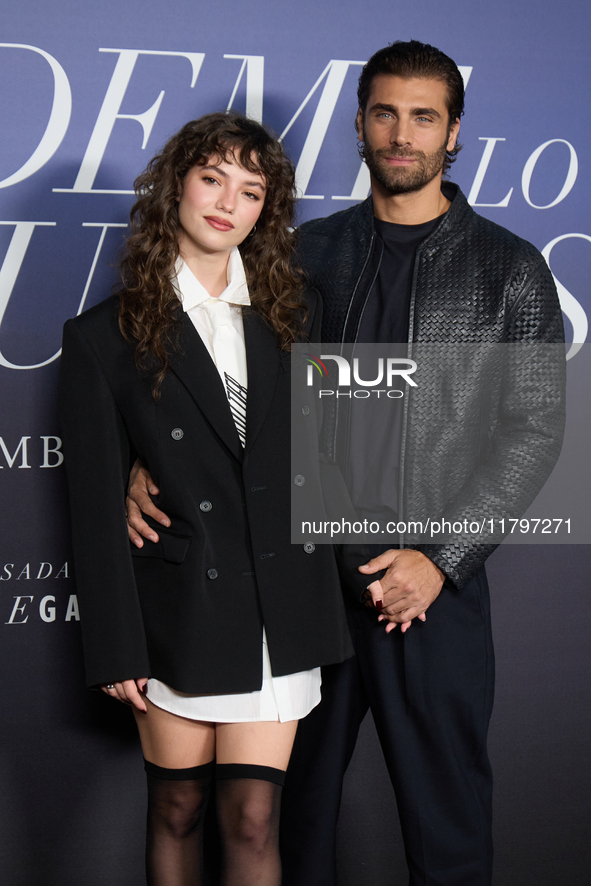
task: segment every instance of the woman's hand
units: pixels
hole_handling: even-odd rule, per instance
[[[149,678],[139,678],[135,680],[130,679],[110,684],[105,684],[101,685],[102,691],[126,704],[133,705],[140,711],[146,713],[147,707],[143,695]]]
[[[387,621],[386,632],[392,632],[398,622],[403,633],[410,627],[414,617],[426,622],[425,611],[441,591],[445,578],[444,574],[435,564],[419,551],[406,549],[402,550],[388,550],[359,567],[359,571],[370,574],[386,569],[386,573],[382,578],[369,584],[366,593],[369,591],[373,605],[380,613],[377,621]]]
[[[365,605],[370,608],[374,608],[380,613],[378,617],[379,622],[387,621],[386,615],[382,614],[383,600],[383,591],[379,581],[375,581],[368,586],[364,594],[365,600]],[[407,629],[411,626],[412,621],[401,623],[401,632],[405,633]],[[386,631],[388,632],[397,626],[388,622],[386,626]],[[423,613],[423,616],[418,617],[425,622],[426,618]]]
[[[154,505],[149,495],[158,495],[159,489],[154,483],[148,471],[137,458],[130,472],[126,502],[126,509],[128,528],[128,534],[131,542],[139,548],[143,547],[143,537],[153,542],[159,542],[159,536],[144,520],[142,514],[146,514],[166,527],[170,527],[170,519]]]

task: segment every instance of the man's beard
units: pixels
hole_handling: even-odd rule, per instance
[[[388,148],[373,149],[366,141],[363,147],[362,155],[373,177],[383,189],[391,194],[401,194],[419,191],[437,176],[442,169],[446,156],[446,148],[449,138],[448,134],[445,141],[438,150],[430,154],[419,151],[410,151],[392,146]],[[415,162],[412,166],[394,167],[381,158],[396,158],[412,158]]]

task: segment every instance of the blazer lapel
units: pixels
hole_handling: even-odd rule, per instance
[[[238,460],[242,460],[243,450],[229,406],[224,386],[218,371],[201,338],[187,314],[183,312],[179,342],[181,351],[171,356],[171,369],[183,383],[217,434]],[[250,362],[248,366],[250,387]]]
[[[248,388],[246,428],[246,451],[251,448],[269,411],[276,386],[279,372],[281,368],[279,350],[275,336],[259,315],[250,309],[243,316],[247,360]]]

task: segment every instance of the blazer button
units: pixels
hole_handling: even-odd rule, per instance
[[[212,568],[212,569],[207,570],[207,575],[208,579],[212,580],[217,579],[218,575],[218,571],[216,569]]]
[[[304,552],[309,553],[313,553],[315,550],[315,544],[311,542],[308,542],[303,545]]]
[[[206,500],[205,500],[201,502],[200,501],[199,507],[202,512],[208,512],[212,510],[212,505],[210,501]]]
[[[305,478],[303,475],[299,474],[294,477],[294,481],[293,481],[296,486],[303,486],[305,482]]]
[[[174,428],[171,432],[171,437],[175,440],[177,441],[182,439],[184,435],[184,431],[180,428]]]
[[[305,405],[303,406],[302,407],[302,413],[304,416],[308,416],[310,412],[309,406]]]

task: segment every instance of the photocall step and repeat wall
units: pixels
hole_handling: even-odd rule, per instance
[[[0,15],[0,515],[1,746],[0,759],[0,880],[11,886],[140,886],[143,880],[144,775],[131,711],[102,695],[84,689],[77,596],[71,560],[63,461],[55,398],[63,322],[108,296],[118,278],[117,263],[133,200],[132,181],[167,138],[188,120],[213,110],[235,108],[275,128],[297,165],[300,221],[340,211],[367,197],[370,177],[358,157],[354,127],[357,79],[362,65],[376,49],[394,40],[415,38],[437,45],[458,62],[466,84],[466,112],[459,137],[464,147],[450,173],[477,211],[537,245],[555,275],[570,343],[569,370],[585,400],[587,385],[582,363],[591,307],[590,122],[587,106],[591,12],[577,0],[486,3],[365,0],[301,0],[297,3],[185,0],[76,3],[72,0],[5,0]],[[574,886],[588,882],[590,797],[590,550],[587,544],[503,545],[489,561],[498,673],[490,749],[495,776],[496,886]],[[395,804],[372,724],[368,717],[347,778],[338,837],[341,886],[388,886],[408,881]],[[574,478],[586,483],[588,457],[583,442]]]

